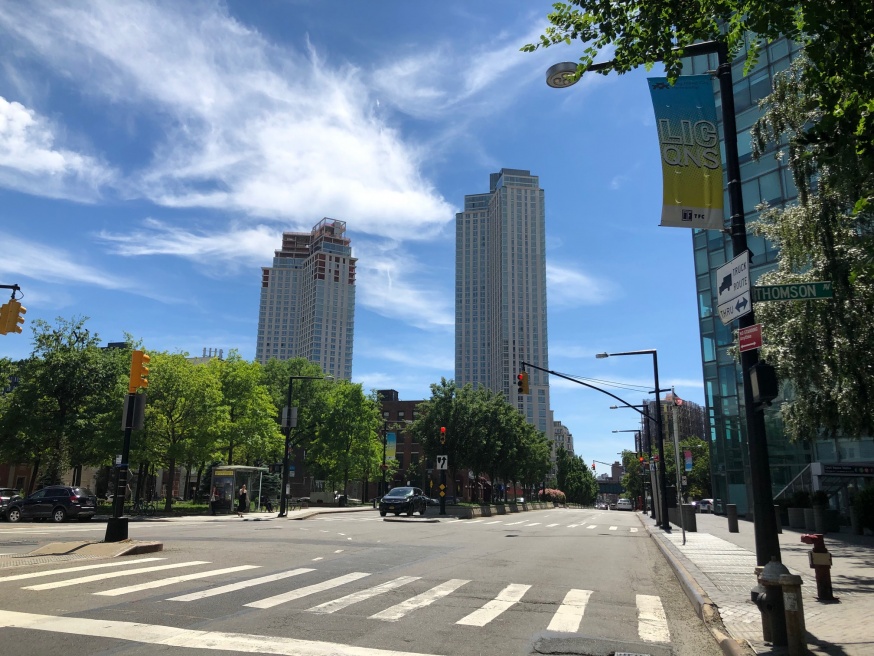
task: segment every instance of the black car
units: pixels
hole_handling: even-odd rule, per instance
[[[10,503],[6,512],[9,522],[17,522],[22,519],[49,518],[56,522],[62,522],[68,518],[76,518],[83,521],[90,520],[96,512],[97,502],[96,496],[88,489],[75,486],[48,486],[37,491],[25,498],[19,498]]]
[[[397,517],[402,512],[406,512],[408,516],[412,516],[418,509],[420,515],[425,515],[428,503],[428,498],[425,494],[422,489],[413,487],[398,487],[391,490],[380,500],[379,509],[380,515],[384,517],[389,512],[393,512]]]
[[[0,518],[5,517],[10,503],[21,498],[19,491],[13,488],[0,488]]]

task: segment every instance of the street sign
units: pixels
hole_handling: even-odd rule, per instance
[[[762,344],[762,324],[756,324],[745,328],[738,329],[738,338],[739,350],[743,352],[756,349],[761,348]]]
[[[437,470],[448,470],[448,455],[437,455],[436,460]]]
[[[752,311],[752,304],[750,295],[749,268],[749,251],[745,251],[717,270],[716,281],[718,285],[717,299],[718,311],[722,323],[726,325]]]
[[[777,285],[753,286],[753,302],[771,301],[812,300],[833,297],[832,282],[821,282],[796,283]]]

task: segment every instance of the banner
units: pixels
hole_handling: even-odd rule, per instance
[[[388,432],[386,435],[386,459],[396,458],[396,446],[397,442],[396,433],[392,432]]]
[[[709,75],[679,76],[674,85],[670,85],[666,78],[648,78],[657,124],[663,175],[663,206],[660,226],[722,230],[724,226],[723,213],[723,177],[712,82]]]

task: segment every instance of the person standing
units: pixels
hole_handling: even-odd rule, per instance
[[[213,487],[212,490],[209,501],[209,504],[211,515],[216,515],[216,503],[218,499],[218,491],[217,487]]]
[[[244,510],[248,507],[247,494],[247,489],[245,484],[243,484],[239,491],[239,499],[238,516],[242,518]]]

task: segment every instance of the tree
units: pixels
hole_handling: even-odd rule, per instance
[[[710,454],[707,442],[696,436],[692,436],[680,441],[681,468],[685,467],[684,452],[691,451],[693,469],[687,473],[683,468],[682,474],[687,477],[686,497],[709,498],[711,494],[710,473]],[[673,485],[676,480],[676,461],[674,451],[673,442],[665,445],[665,468],[668,485]]]
[[[768,144],[784,138],[788,160],[799,195],[798,205],[785,208],[762,208],[760,221],[753,228],[780,248],[779,268],[760,277],[759,285],[831,281],[834,298],[826,300],[758,303],[757,318],[764,326],[762,356],[775,366],[780,377],[785,381],[781,412],[787,435],[796,440],[870,435],[874,429],[874,361],[874,269],[871,265],[871,236],[874,208],[861,208],[855,201],[870,182],[862,157],[855,151],[852,141],[826,147],[819,143],[811,143],[806,136],[807,125],[820,121],[821,109],[809,98],[816,92],[807,73],[813,63],[802,57],[776,79],[773,93],[767,100],[767,111],[754,128],[755,156],[762,157]]]
[[[559,446],[556,453],[556,464],[557,470],[556,479],[558,488],[566,493],[568,501],[585,505],[591,505],[597,497],[598,491],[598,485],[592,472],[580,456],[572,456],[563,446]]]
[[[80,317],[69,320],[58,318],[54,327],[41,319],[33,323],[33,350],[30,357],[15,366],[19,382],[11,391],[0,408],[0,451],[8,460],[20,462],[27,460],[33,464],[34,472],[27,491],[31,492],[37,480],[44,484],[62,483],[62,477],[70,467],[81,471],[81,466],[104,463],[121,445],[121,418],[126,376],[125,353],[129,364],[129,351],[99,348],[99,337],[85,327],[88,318]]]
[[[854,204],[859,212],[871,203],[874,192],[874,87],[871,82],[874,71],[874,5],[868,0],[806,0],[690,0],[686,2],[671,0],[629,0],[619,3],[600,0],[572,0],[568,3],[557,3],[548,18],[551,23],[538,43],[522,47],[527,51],[578,40],[584,49],[579,59],[578,76],[606,50],[613,48],[613,67],[599,71],[607,75],[611,70],[622,73],[663,60],[670,78],[675,79],[681,73],[680,49],[698,41],[720,40],[727,44],[730,56],[734,56],[746,42],[749,49],[747,68],[755,63],[757,51],[762,42],[785,37],[802,44],[812,65],[802,73],[809,90],[807,98],[819,111],[818,119],[803,128],[803,141],[818,145],[825,160],[840,160],[846,148],[858,155],[865,182]]]
[[[227,465],[235,464],[235,449],[238,461],[247,464],[262,462],[282,449],[283,438],[276,420],[279,411],[271,398],[270,392],[263,380],[260,363],[244,361],[236,350],[231,350],[226,360],[212,359],[207,365],[215,370],[221,385],[223,404],[227,409],[227,419],[216,427],[220,448],[227,454]]]
[[[151,353],[148,401],[146,412],[145,430],[140,433],[139,440],[150,444],[160,462],[165,465],[170,475],[165,502],[165,511],[171,511],[174,481],[177,464],[184,461],[186,453],[194,441],[211,435],[214,439],[216,426],[227,419],[227,408],[222,405],[221,384],[214,368],[192,364],[183,353],[171,354],[163,353]]]

